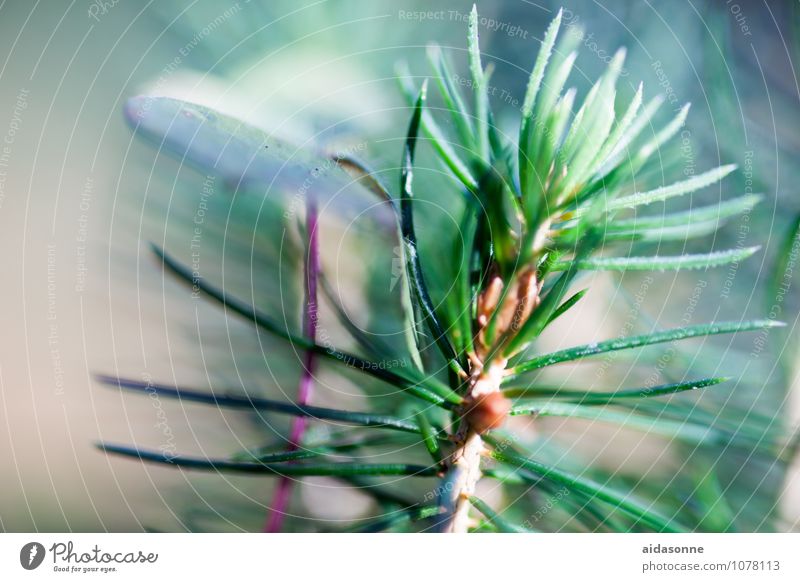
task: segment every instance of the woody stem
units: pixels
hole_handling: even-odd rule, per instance
[[[469,499],[475,492],[476,485],[482,474],[480,465],[484,444],[480,433],[469,419],[468,414],[463,414],[456,435],[456,449],[447,461],[448,475],[447,486],[442,489],[440,505],[444,507],[446,512],[441,523],[441,531],[448,533],[467,533],[469,526]],[[476,372],[470,384],[469,395],[473,401],[478,397],[500,391],[500,383],[507,361],[494,361],[488,368]]]

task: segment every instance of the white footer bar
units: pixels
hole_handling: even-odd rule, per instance
[[[0,580],[163,580],[198,575],[198,580],[257,580],[338,581],[423,582],[452,579],[495,581],[538,581],[551,577],[592,580],[716,580],[728,582],[738,580],[800,580],[800,534],[509,534],[491,535],[367,534],[1,534],[0,539]]]

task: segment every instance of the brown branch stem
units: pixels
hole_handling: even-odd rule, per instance
[[[469,526],[469,498],[474,495],[476,486],[482,474],[480,465],[484,449],[484,443],[481,435],[491,428],[495,428],[504,421],[508,411],[507,400],[500,394],[500,383],[508,361],[500,360],[492,362],[488,369],[476,371],[471,382],[469,392],[456,436],[456,448],[447,462],[448,472],[453,476],[443,494],[446,498],[442,504],[449,510],[441,524],[441,530],[448,533],[467,533]]]

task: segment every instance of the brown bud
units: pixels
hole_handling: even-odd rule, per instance
[[[482,434],[490,430],[500,428],[503,424],[511,408],[511,402],[501,393],[497,391],[478,395],[468,400],[465,406],[466,410],[465,417],[471,426],[477,433]]]

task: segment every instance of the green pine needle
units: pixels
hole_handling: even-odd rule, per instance
[[[554,271],[564,271],[573,266],[579,270],[614,271],[666,271],[686,269],[704,269],[739,262],[749,257],[758,251],[759,246],[700,254],[690,254],[674,256],[639,256],[617,257],[596,257],[574,261],[564,260],[554,265]]]
[[[752,331],[785,326],[782,322],[767,320],[753,320],[740,322],[727,322],[715,324],[702,324],[647,334],[625,337],[582,345],[535,357],[511,369],[506,381],[523,373],[559,363],[572,361],[599,354],[615,351],[637,348],[661,343],[678,341],[698,337],[705,337],[714,335]]]
[[[355,476],[404,476],[427,477],[436,476],[438,469],[431,467],[398,463],[373,464],[340,462],[336,463],[274,463],[244,462],[179,455],[166,454],[161,451],[152,451],[105,443],[100,443],[96,446],[104,452],[115,455],[139,458],[143,461],[180,468],[223,473],[227,472],[236,473],[299,477],[304,476],[334,476],[338,477]]]

